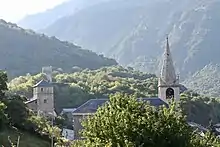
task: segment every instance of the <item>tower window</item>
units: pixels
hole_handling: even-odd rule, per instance
[[[48,100],[44,99],[44,103],[47,103],[47,101]]]
[[[174,90],[172,88],[168,88],[166,91],[166,99],[170,99],[174,98]]]
[[[43,92],[43,88],[39,89],[42,91],[40,92]]]

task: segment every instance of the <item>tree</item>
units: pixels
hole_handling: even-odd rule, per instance
[[[8,115],[11,125],[19,128],[23,128],[26,122],[26,121],[28,118],[29,117],[28,110],[23,102],[19,97],[18,99],[14,99],[10,100],[7,101],[7,107],[6,112]]]
[[[7,121],[7,117],[5,113],[4,112],[6,108],[6,105],[5,104],[0,102],[0,131],[2,129]]]
[[[180,109],[177,109],[176,105],[172,105],[168,108],[164,107],[156,108],[147,104],[143,102],[138,102],[135,97],[121,94],[117,94],[110,97],[110,102],[104,106],[98,109],[95,115],[90,117],[83,121],[83,125],[84,129],[82,132],[83,137],[87,139],[88,146],[126,146],[159,147],[184,147],[203,146],[202,142],[199,141],[197,136],[190,127],[187,123],[185,118],[181,113]]]
[[[8,90],[7,85],[7,80],[8,80],[6,72],[2,71],[0,71],[0,99],[6,98],[5,97],[5,92]]]

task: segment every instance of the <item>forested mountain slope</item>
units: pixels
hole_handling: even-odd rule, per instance
[[[183,82],[184,84],[185,85],[191,89],[193,89],[199,93],[206,94],[204,95],[219,97],[220,95],[220,65],[218,64],[210,64],[206,66],[201,70],[197,72],[196,73],[189,77]]]
[[[220,63],[220,58],[218,58],[220,42],[217,40],[220,33],[218,27],[220,23],[220,16],[218,12],[220,8],[220,0],[186,0],[182,1],[170,0],[161,0],[149,1],[141,0],[137,1],[131,0],[112,0],[110,1],[101,3],[82,10],[72,15],[60,19],[53,24],[42,31],[50,35],[54,35],[64,40],[69,40],[97,52],[101,52],[110,57],[115,57],[122,65],[133,65],[137,67],[143,66],[148,72],[156,71],[163,49],[165,39],[167,34],[169,34],[171,47],[176,67],[184,78],[187,74],[193,73],[201,69],[212,61],[214,63]]]
[[[10,76],[14,76],[23,75],[27,73],[35,73],[41,71],[42,66],[46,66],[50,65],[57,68],[61,68],[65,71],[71,71],[73,66],[77,66],[83,68],[87,68],[94,69],[99,68],[103,66],[113,65],[117,64],[115,60],[110,59],[100,56],[93,52],[88,50],[84,50],[79,47],[67,42],[62,42],[54,37],[50,38],[44,35],[37,34],[34,32],[29,30],[25,30],[21,28],[14,24],[8,23],[3,20],[0,20],[0,69],[6,70]]]

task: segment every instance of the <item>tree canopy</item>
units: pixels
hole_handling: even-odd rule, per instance
[[[219,142],[216,138],[209,134],[206,135],[210,137],[202,137],[195,133],[192,128],[190,128],[185,117],[177,106],[179,105],[172,104],[169,108],[163,107],[156,108],[146,103],[137,101],[136,96],[130,96],[121,94],[117,94],[110,97],[110,102],[104,106],[98,109],[98,110],[94,115],[89,117],[83,121],[83,126],[84,128],[82,132],[83,135],[86,139],[85,146],[110,146],[114,147],[119,146],[125,146],[132,147],[136,146],[149,147],[201,147],[215,146],[219,144]]]

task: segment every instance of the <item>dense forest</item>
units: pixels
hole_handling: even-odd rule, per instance
[[[133,68],[124,68],[120,66],[114,66],[112,67],[104,67],[100,69],[96,70],[87,70],[76,71],[72,73],[62,73],[54,72],[54,76],[53,78],[55,90],[55,106],[58,113],[64,108],[75,108],[79,106],[85,102],[90,99],[107,98],[110,94],[114,94],[118,92],[133,95],[137,97],[157,97],[157,77],[153,74],[146,73],[134,70]],[[183,85],[181,88],[182,93],[181,96],[181,106],[187,116],[189,121],[193,121],[206,126],[208,125],[210,120],[216,123],[220,122],[220,102],[218,98],[212,98],[200,95],[195,92],[186,89]],[[32,97],[32,87],[35,83],[44,78],[44,74],[33,75],[21,76],[10,81],[8,85],[11,93],[15,93],[24,95],[29,98]]]
[[[71,71],[74,66],[77,66],[83,68],[95,69],[99,68],[103,66],[115,65],[117,64],[115,60],[106,58],[93,52],[88,50],[84,50],[77,46],[71,43],[59,41],[56,37],[48,37],[42,34],[38,34],[30,30],[26,30],[19,27],[15,24],[5,22],[4,20],[0,20],[0,69],[6,70],[10,78],[17,76],[24,75],[27,73],[31,73],[31,74],[40,72],[43,66],[52,66],[56,68],[60,68],[66,72]]]

